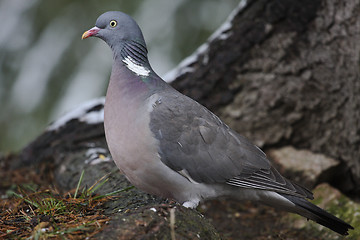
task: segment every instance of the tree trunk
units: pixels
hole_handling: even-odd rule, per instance
[[[264,148],[290,145],[324,154],[341,162],[332,183],[348,194],[354,196],[360,193],[360,103],[360,0],[309,0],[299,1],[293,0],[257,1],[251,0],[229,20],[231,27],[217,33],[192,56],[187,59],[167,77],[178,90],[202,103],[214,112],[234,129]]]

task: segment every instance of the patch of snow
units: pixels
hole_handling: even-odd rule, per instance
[[[195,50],[195,52],[186,58],[178,64],[178,66],[166,73],[163,78],[166,82],[170,83],[180,76],[186,73],[192,72],[194,69],[190,66],[197,62],[200,55],[204,55],[203,64],[207,64],[209,59],[207,54],[205,55],[208,49],[210,43],[216,40],[224,40],[228,38],[231,34],[230,30],[232,26],[232,21],[237,14],[244,9],[247,4],[247,0],[241,0],[237,7],[231,12],[227,19],[208,39],[208,40]]]
[[[102,148],[91,148],[87,150],[86,155],[86,156],[90,156],[94,154],[101,153],[101,154],[105,154],[107,153],[106,149]]]
[[[48,126],[47,131],[53,131],[57,130],[71,120],[76,119],[77,119],[81,122],[84,122],[90,124],[95,124],[100,123],[104,121],[104,110],[103,108],[96,111],[87,112],[90,111],[88,110],[98,105],[104,105],[105,103],[105,98],[103,97],[99,98],[88,101],[82,104],[73,110],[65,114],[57,120]]]
[[[100,123],[104,121],[104,108],[100,109],[102,110],[97,111],[93,111],[86,114],[82,116],[79,120],[81,122],[85,122],[89,124],[95,124]]]
[[[186,73],[192,72],[194,68],[190,66],[195,63],[200,55],[204,53],[207,49],[209,44],[206,42],[200,46],[193,54],[187,57],[178,64],[178,66],[166,73],[163,77],[163,78],[166,82],[170,83],[180,76]]]

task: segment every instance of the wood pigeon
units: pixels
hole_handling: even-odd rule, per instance
[[[105,41],[112,49],[114,61],[106,97],[104,122],[106,139],[112,156],[116,164],[133,185],[147,192],[175,200],[187,207],[195,208],[202,200],[223,197],[229,197],[241,200],[258,201],[271,206],[299,214],[333,230],[340,234],[346,235],[352,226],[306,200],[313,199],[312,193],[303,187],[284,178],[270,163],[263,151],[230,128],[215,115],[205,107],[174,89],[159,77],[152,69],[147,57],[147,49],[143,35],[137,23],[127,14],[115,10],[102,14],[97,20],[95,26],[83,34],[81,38],[98,37]]]

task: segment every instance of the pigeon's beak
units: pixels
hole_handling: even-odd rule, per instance
[[[82,38],[83,39],[85,39],[89,37],[95,36],[100,30],[100,28],[99,28],[95,26],[96,27],[94,27],[83,33]]]

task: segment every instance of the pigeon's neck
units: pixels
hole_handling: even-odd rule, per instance
[[[140,42],[136,41],[125,41],[121,46],[121,48],[117,49],[113,49],[114,53],[114,60],[113,71],[118,72],[117,74],[112,74],[113,76],[120,75],[128,75],[119,79],[124,88],[128,88],[129,92],[134,92],[132,91],[140,92],[144,91],[150,93],[154,92],[164,87],[166,84],[152,69],[149,63],[147,56],[147,51],[145,43]]]
[[[114,53],[114,60],[120,62],[132,72],[136,75],[143,78],[149,77],[152,71],[147,56],[147,51],[146,44],[141,41],[129,40],[125,41],[121,44],[119,49],[113,49]]]

